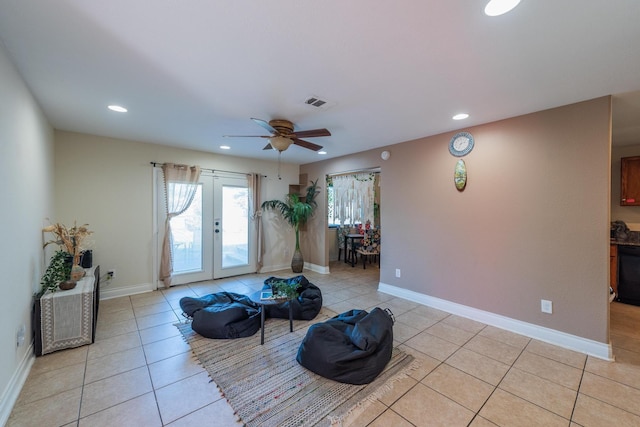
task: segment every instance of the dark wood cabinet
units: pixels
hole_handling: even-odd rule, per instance
[[[621,158],[621,200],[620,202],[621,206],[640,206],[640,156],[632,157]]]
[[[610,285],[613,289],[617,296],[617,252],[618,246],[615,244],[611,244],[610,247]]]

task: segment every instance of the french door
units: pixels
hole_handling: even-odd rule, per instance
[[[250,217],[250,197],[247,178],[243,177],[214,177],[213,232],[213,278],[219,278],[256,272],[256,236],[254,224]]]
[[[202,175],[193,201],[188,209],[182,214],[171,219],[173,259],[174,264],[172,284],[176,285],[255,272],[255,242],[256,236],[254,224],[249,215],[250,200],[247,180],[245,176],[222,176]],[[165,219],[164,198],[158,197],[158,223],[162,231]],[[157,186],[162,189],[163,184],[161,175]],[[158,247],[160,254],[162,237]],[[160,190],[159,195],[165,194]]]

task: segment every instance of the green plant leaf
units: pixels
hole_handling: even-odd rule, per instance
[[[52,255],[49,265],[42,276],[41,283],[42,287],[40,293],[40,295],[44,294],[47,290],[55,291],[59,282],[69,279],[72,265],[71,255],[65,251],[59,250]]]
[[[294,193],[287,194],[284,201],[278,200],[271,200],[263,202],[261,206],[262,210],[273,210],[279,212],[282,217],[288,224],[292,226],[295,232],[296,242],[295,250],[299,250],[299,230],[313,215],[317,207],[316,197],[320,192],[317,187],[318,178],[314,181],[310,181],[311,185],[307,187],[304,199],[301,199],[299,195]]]

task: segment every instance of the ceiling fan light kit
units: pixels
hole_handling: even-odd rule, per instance
[[[272,148],[277,151],[281,152],[286,150],[293,142],[291,139],[281,136],[276,136],[274,137],[269,139],[269,142]]]
[[[288,149],[289,146],[293,144],[308,149],[315,151],[319,151],[324,147],[301,139],[299,138],[305,138],[331,136],[331,133],[325,128],[302,131],[294,131],[294,126],[291,121],[282,119],[273,119],[268,122],[264,120],[255,118],[250,118],[257,124],[271,133],[271,135],[242,136],[238,135],[225,135],[225,137],[255,137],[268,139],[269,143],[264,148],[264,150],[273,149],[280,153]]]

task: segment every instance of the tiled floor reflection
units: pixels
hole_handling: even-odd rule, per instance
[[[389,307],[395,313],[394,337],[397,344],[421,360],[421,366],[408,377],[396,383],[391,391],[372,404],[351,423],[355,426],[397,427],[410,426],[636,426],[640,423],[640,307],[611,303],[611,335],[617,362],[611,363],[557,347],[408,301],[377,292],[379,270],[374,266],[363,269],[338,262],[331,265],[331,274],[325,275],[304,271],[305,276],[322,289],[325,305],[337,313],[356,308]],[[219,291],[258,290],[267,276],[291,277],[290,270],[274,274],[252,275],[176,287],[167,290],[101,301],[96,342],[92,345],[59,352],[37,358],[8,422],[8,426],[241,426],[231,408],[194,358],[173,323],[182,318],[177,301],[185,295],[199,296]]]

